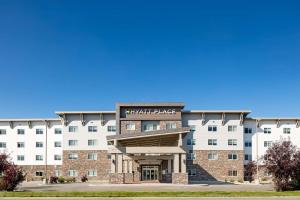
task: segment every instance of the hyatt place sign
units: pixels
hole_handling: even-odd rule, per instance
[[[146,108],[144,109],[126,109],[125,111],[126,115],[174,115],[176,114],[176,110],[174,109],[156,109]]]

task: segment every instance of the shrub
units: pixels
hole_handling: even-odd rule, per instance
[[[229,182],[234,183],[234,180],[232,179],[229,180],[231,181]]]
[[[65,181],[64,177],[60,176],[60,178],[59,176],[57,181],[60,183],[64,183]]]
[[[245,181],[241,179],[238,180],[239,183],[243,183]]]
[[[87,182],[88,180],[88,179],[86,175],[85,175],[81,177],[81,181],[83,182]]]
[[[66,179],[65,177],[65,182],[69,183],[73,182],[77,182],[76,181],[75,177],[67,177]]]
[[[50,179],[50,184],[58,183],[58,177],[54,176],[51,176]]]

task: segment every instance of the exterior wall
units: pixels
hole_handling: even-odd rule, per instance
[[[26,174],[26,180],[29,181],[40,181],[45,177],[41,176],[36,176],[36,172],[39,171],[43,172],[44,174],[46,171],[46,166],[44,165],[20,165],[20,166],[24,171]],[[61,171],[61,166],[53,165],[48,165],[47,168],[47,176],[55,176],[55,170],[57,170]]]

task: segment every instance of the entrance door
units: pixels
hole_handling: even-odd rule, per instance
[[[142,180],[145,181],[151,181],[158,180],[159,176],[159,170],[158,172],[159,166],[142,166]]]

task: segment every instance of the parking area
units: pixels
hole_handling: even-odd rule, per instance
[[[130,191],[134,192],[145,191],[156,191],[158,192],[163,191],[167,192],[178,191],[273,191],[273,188],[271,184],[262,185],[250,184],[231,184],[215,182],[211,182],[198,184],[182,185],[155,183],[131,184],[106,184],[94,182],[82,183],[77,183],[55,184],[48,184],[46,185],[41,182],[23,182],[18,188],[19,191],[81,191]]]

